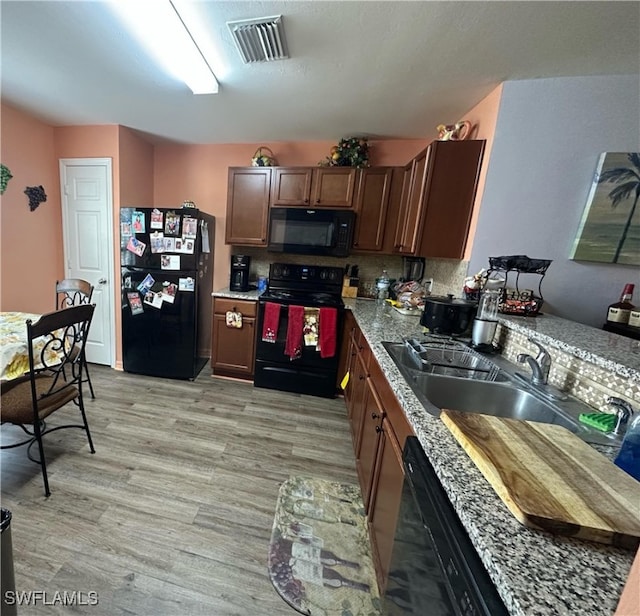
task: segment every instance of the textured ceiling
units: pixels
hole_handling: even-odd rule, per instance
[[[193,96],[187,86],[163,74],[141,48],[129,37],[102,1],[8,1],[0,2],[2,35],[2,99],[54,125],[120,124],[142,131],[154,139],[193,143],[251,143],[281,141],[333,140],[353,134],[373,138],[429,138],[435,136],[435,125],[457,121],[502,81],[545,77],[640,73],[640,2],[423,2],[326,2],[317,0],[301,2],[194,2],[197,23],[205,28],[223,63],[214,62],[221,87],[218,94]],[[243,65],[226,26],[226,21],[283,14],[290,60]]]

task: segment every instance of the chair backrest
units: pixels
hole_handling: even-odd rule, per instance
[[[36,380],[43,375],[51,377],[52,383],[47,392],[40,391],[38,397],[48,396],[56,393],[72,385],[80,385],[82,381],[82,365],[86,341],[96,304],[82,305],[63,309],[43,315],[36,321],[26,320],[28,342],[30,373],[31,377],[33,398],[36,399]]]
[[[56,310],[58,310],[78,305],[89,304],[91,300],[94,287],[87,281],[80,279],[71,279],[71,278],[56,282]]]

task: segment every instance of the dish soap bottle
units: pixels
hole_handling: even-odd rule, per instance
[[[627,429],[619,452],[613,463],[640,482],[640,413],[636,413],[635,417]]]
[[[390,280],[388,275],[387,270],[383,269],[380,277],[376,280],[377,288],[377,299],[382,302],[387,299],[388,295],[388,291],[390,284]]]

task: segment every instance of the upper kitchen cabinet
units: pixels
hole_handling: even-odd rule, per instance
[[[484,140],[465,141],[435,141],[418,155],[405,170],[405,174],[394,248],[395,253],[437,258],[459,259],[463,257],[469,228],[485,144]]]
[[[358,177],[358,184],[354,201],[354,208],[357,214],[353,243],[354,251],[379,252],[384,252],[386,243],[392,244],[392,233],[385,233],[393,188],[401,185],[401,180],[393,178],[402,172],[402,168],[384,167],[373,167],[360,170]]]
[[[429,152],[429,147],[418,154],[403,170],[402,190],[395,234],[394,251],[401,254],[413,255],[417,254],[418,246],[418,236],[421,216],[424,210],[424,196],[423,192],[427,167],[427,156]]]
[[[295,167],[274,167],[271,195],[271,204],[275,206],[305,206],[334,207],[352,208],[357,175],[357,169],[348,167],[319,167],[315,168]]]
[[[225,237],[225,243],[229,244],[267,246],[267,233],[270,189],[272,168],[260,167],[239,167],[229,168],[228,179],[227,214]]]

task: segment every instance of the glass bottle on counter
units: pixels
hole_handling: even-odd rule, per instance
[[[386,269],[383,269],[381,276],[377,279],[376,283],[377,289],[377,299],[382,302],[388,298],[389,294],[390,279]]]
[[[624,288],[619,301],[612,304],[608,307],[607,318],[607,323],[628,324],[631,312],[635,307],[632,301],[634,288],[634,284],[627,283]]]

